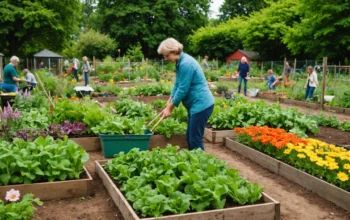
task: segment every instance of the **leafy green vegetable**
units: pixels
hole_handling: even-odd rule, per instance
[[[79,146],[74,142],[65,137],[64,140],[54,140],[52,137],[48,136],[46,138],[40,137],[34,140],[34,142],[27,142],[21,139],[16,139],[11,143],[4,141],[0,141],[0,185],[19,184],[28,184],[34,182],[50,181],[72,179],[79,179],[84,165],[88,161],[89,156],[82,147]]]
[[[288,131],[297,131],[299,134],[308,132],[317,133],[319,132],[317,122],[308,116],[299,113],[297,109],[289,108],[286,109],[277,104],[269,104],[262,100],[259,101],[237,104],[232,107],[228,108],[224,111],[218,106],[214,106],[214,111],[208,122],[213,128],[220,129],[231,129],[237,127],[247,127],[252,125],[267,126],[274,128],[283,128]]]
[[[179,121],[172,118],[167,118],[158,125],[155,130],[155,133],[159,134],[164,135],[168,138],[169,138],[174,134],[186,134],[187,124],[184,122],[180,123]]]
[[[146,126],[145,124],[146,120],[142,118],[137,118],[131,119],[124,117],[112,116],[108,116],[96,126],[91,128],[92,131],[96,134],[144,134],[145,128],[146,130]]]
[[[43,204],[40,200],[41,199],[35,198],[34,200],[34,195],[32,194],[25,194],[20,202],[13,202],[6,204],[4,204],[4,202],[0,200],[0,219],[12,220],[29,219],[34,216],[34,212],[36,209],[34,205],[34,203],[35,203],[40,206],[44,205]]]
[[[212,207],[219,209],[223,209],[230,197],[235,204],[252,204],[261,199],[261,193],[263,189],[256,184],[249,183],[244,179],[239,176],[237,170],[229,170],[226,163],[207,154],[200,150],[189,151],[183,150],[178,152],[179,148],[168,145],[165,149],[156,149],[152,151],[140,151],[135,148],[126,154],[122,152],[117,155],[114,159],[109,161],[105,164],[105,168],[110,174],[121,186],[121,190],[125,192],[127,200],[131,202],[134,209],[144,217],[156,217],[161,216],[168,212],[178,214],[193,210],[198,211],[206,210]]]

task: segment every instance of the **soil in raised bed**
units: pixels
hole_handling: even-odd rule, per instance
[[[320,133],[315,135],[311,134],[308,134],[308,137],[320,140],[330,144],[339,145],[350,145],[350,132],[341,131],[341,130],[333,128],[323,127],[319,127],[320,129]]]

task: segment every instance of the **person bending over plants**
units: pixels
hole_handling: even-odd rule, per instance
[[[188,112],[188,117],[186,137],[189,150],[200,148],[200,149],[204,150],[203,141],[203,137],[206,124],[213,111],[214,105],[214,98],[207,85],[207,82],[200,64],[191,56],[183,52],[183,45],[173,38],[169,38],[163,41],[162,41],[158,48],[157,52],[163,55],[164,59],[165,59],[172,63],[176,63],[176,81],[171,93],[170,97],[168,100],[166,108],[162,112],[163,119],[170,116],[175,106],[177,107],[181,101]]]

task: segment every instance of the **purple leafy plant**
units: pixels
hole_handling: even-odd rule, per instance
[[[17,134],[12,137],[15,138],[21,138],[27,141],[29,140],[33,140],[37,137],[40,136],[44,136],[44,137],[49,135],[54,137],[55,138],[62,138],[65,136],[74,136],[83,135],[87,133],[87,125],[83,123],[77,122],[72,123],[68,121],[63,122],[65,123],[57,124],[52,124],[45,130],[32,130],[26,129],[18,130]]]

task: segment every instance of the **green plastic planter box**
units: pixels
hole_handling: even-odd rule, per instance
[[[99,134],[101,142],[102,150],[104,154],[104,157],[109,158],[113,157],[114,155],[119,153],[121,152],[128,153],[131,149],[135,148],[139,148],[141,152],[142,151],[148,150],[150,142],[150,138],[154,134],[150,132],[146,132],[145,134],[141,135],[134,135],[130,134],[122,135],[113,135]]]

